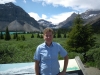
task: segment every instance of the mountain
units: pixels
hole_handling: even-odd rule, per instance
[[[92,25],[94,30],[98,31],[100,28],[100,10],[88,10],[84,12],[80,14],[80,15],[84,22],[84,26],[86,24],[91,24]],[[57,25],[59,29],[60,28],[70,28],[73,24],[75,17],[79,14],[74,13],[64,21],[60,23]]]
[[[40,26],[38,22],[33,18],[29,16],[29,14],[24,11],[21,7],[17,6],[10,2],[11,3],[1,4],[0,5],[0,31],[5,31],[6,27],[8,26],[9,31],[17,31],[15,30],[20,31],[30,32],[37,31],[41,31],[42,27],[43,26]]]
[[[72,25],[74,20],[77,15],[78,14],[74,13],[64,21],[59,23],[57,26],[59,27],[57,28],[68,28]]]
[[[51,23],[53,22],[50,22],[43,19],[39,19],[41,20],[38,20],[38,23],[42,26],[46,28],[46,27],[55,28],[57,26]]]
[[[87,11],[81,14],[81,16],[83,19],[85,23],[87,23],[91,21],[93,22],[95,20],[99,18],[100,18],[100,10],[87,10]]]
[[[9,31],[22,31],[29,32],[38,31],[42,31],[44,28],[49,27],[56,29],[61,28],[65,28],[70,29],[68,28],[72,27],[74,19],[75,19],[78,14],[74,13],[64,21],[59,23],[58,25],[51,24],[53,23],[42,19],[41,19],[37,21],[33,18],[29,16],[29,14],[24,11],[21,7],[17,6],[10,2],[11,3],[1,4],[0,5],[0,31],[5,31],[6,27],[8,26]],[[91,24],[95,30],[95,31],[99,31],[100,29],[100,10],[88,10],[80,14],[83,19],[84,23],[84,25],[87,24]]]
[[[89,24],[91,24],[94,30],[94,31],[98,32],[100,29],[100,10],[88,10],[84,12],[80,14],[80,15],[84,22],[84,25]],[[42,19],[37,22],[42,26],[46,27],[50,27],[54,29],[64,28],[68,29],[72,27],[74,20],[78,14],[74,13],[69,17],[65,20],[66,21],[61,22],[57,25],[51,24],[53,23]]]

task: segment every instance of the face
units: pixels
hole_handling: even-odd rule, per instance
[[[44,40],[45,40],[47,45],[49,46],[51,43],[53,39],[53,35],[52,32],[46,32],[44,35]]]

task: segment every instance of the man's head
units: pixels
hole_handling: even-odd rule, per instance
[[[44,35],[46,32],[52,32],[53,35],[53,30],[50,28],[45,28],[43,32]]]
[[[48,46],[52,43],[53,37],[53,30],[51,28],[48,28],[44,29],[43,33],[43,37],[45,41]]]

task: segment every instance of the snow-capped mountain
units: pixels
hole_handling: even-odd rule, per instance
[[[48,21],[41,19],[37,21],[39,22],[38,23],[42,26],[47,27],[53,28],[57,25],[51,24],[53,23]]]
[[[47,21],[43,19],[41,19],[37,21],[33,18],[29,16],[29,14],[24,11],[21,7],[17,6],[12,3],[8,3],[4,4],[0,4],[0,14],[1,12],[0,17],[0,30],[3,31],[5,30],[8,25],[9,30],[11,31],[15,31],[16,29],[19,31],[25,31],[29,32],[36,31],[40,31],[41,29],[41,32],[44,28],[49,27],[56,29],[61,28],[67,28],[67,29],[71,27],[73,24],[73,22],[75,18],[78,14],[74,13],[70,16],[71,17],[66,18],[66,20],[62,22],[57,25],[55,25],[51,22]],[[94,26],[94,28],[97,24],[97,28],[100,28],[100,10],[88,10],[80,14],[84,21],[84,24],[90,24]],[[16,27],[16,22],[17,24],[17,29]]]
[[[80,14],[84,21],[84,24],[87,24],[92,22],[92,24],[95,20],[95,23],[97,19],[100,18],[100,10],[88,10],[85,12]],[[75,18],[78,14],[74,13],[64,21],[60,23],[57,25],[59,29],[60,28],[70,28],[73,24],[73,22]]]
[[[81,17],[84,19],[88,19],[92,17],[94,17],[99,14],[100,14],[100,10],[87,10],[87,11],[81,14]]]
[[[69,28],[72,24],[74,20],[77,15],[78,14],[74,13],[64,21],[59,23],[57,26],[59,28]]]
[[[95,22],[99,22],[100,18],[100,10],[88,10],[84,12],[79,15],[83,18],[84,24],[90,24],[94,26],[92,27],[96,27],[97,24],[97,28],[100,28],[100,25],[97,23]],[[72,27],[74,20],[78,14],[74,13],[69,17],[65,20],[66,21],[61,22],[57,25],[51,24],[53,23],[42,19],[37,22],[41,25],[41,26],[55,28],[53,29],[66,28],[68,29]],[[95,24],[96,24],[96,25],[95,26]]]

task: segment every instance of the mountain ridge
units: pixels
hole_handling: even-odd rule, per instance
[[[42,19],[41,19],[37,21],[33,18],[32,17],[31,18],[29,14],[24,11],[21,7],[17,6],[10,2],[11,3],[1,4],[0,5],[0,31],[5,31],[5,30],[8,25],[9,31],[22,31],[29,32],[40,31],[38,32],[43,31],[44,28],[49,27],[54,28],[52,29],[66,28],[68,29],[72,27],[74,20],[78,14],[74,13],[65,20],[61,22],[57,25],[51,24],[53,23]],[[82,18],[84,22],[84,26],[86,24],[91,24],[95,30],[96,30],[100,29],[100,10],[88,10],[80,14],[80,15]]]
[[[17,29],[19,31],[27,31],[24,27],[24,25],[28,24],[26,25],[34,28],[35,28],[35,30],[30,28],[28,29],[31,29],[30,32],[37,31],[41,31],[41,27],[42,28],[37,21],[33,18],[29,16],[29,14],[24,11],[21,7],[17,6],[10,2],[11,3],[1,4],[0,5],[0,29],[1,31],[5,31],[5,30],[7,26],[12,26],[8,24],[10,24],[10,23],[16,20],[18,23],[18,25],[19,23],[21,27],[22,25],[22,29],[21,30],[19,26]],[[10,28],[12,27],[8,27],[9,29],[9,31],[15,31],[16,26],[13,25],[15,24],[11,25],[15,27]]]
[[[83,25],[89,24],[92,25],[93,28],[95,32],[100,32],[99,28],[100,30],[100,10],[89,10],[91,11],[88,10],[80,14],[78,15],[80,15],[83,20],[84,24],[83,22]],[[74,13],[64,21],[58,24],[58,28],[69,28],[72,26],[75,18],[78,14]],[[59,27],[59,26],[60,26],[61,27]]]

